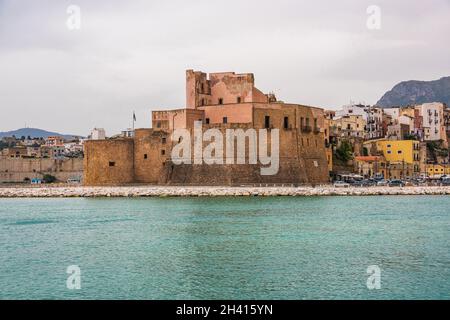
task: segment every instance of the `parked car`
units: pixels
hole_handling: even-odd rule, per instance
[[[44,182],[42,179],[38,178],[33,178],[30,183],[33,184],[43,184]]]
[[[354,186],[363,187],[370,187],[375,185],[376,183],[372,180],[361,180],[359,181],[355,181],[351,184]]]
[[[450,186],[450,178],[445,178],[447,179],[443,179],[441,183],[442,186]]]
[[[381,180],[377,182],[377,186],[388,186],[388,181],[384,180]]]
[[[403,187],[405,185],[403,181],[399,180],[391,180],[388,185],[390,186],[388,187]]]
[[[81,178],[77,177],[71,177],[73,178],[69,178],[67,181],[68,184],[80,184],[81,182]]]
[[[350,186],[350,184],[343,181],[337,181],[332,185],[336,188],[349,188]]]

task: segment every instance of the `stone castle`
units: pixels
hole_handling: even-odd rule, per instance
[[[133,137],[102,140],[90,140],[85,143],[84,174],[84,185],[117,185],[138,183],[172,185],[228,185],[291,184],[316,184],[328,182],[329,177],[325,144],[324,109],[278,101],[274,94],[265,94],[256,88],[253,74],[236,74],[232,72],[206,74],[202,72],[186,70],[186,107],[182,109],[152,112],[152,128],[136,129]],[[228,129],[265,129],[269,132],[274,129],[279,129],[279,169],[277,174],[264,176],[260,174],[261,163],[251,164],[247,161],[243,164],[174,164],[171,155],[172,146],[179,141],[172,142],[171,136],[175,129],[185,129],[193,133],[194,122],[202,122],[203,131],[214,127],[224,133]],[[230,158],[235,155],[225,155]]]

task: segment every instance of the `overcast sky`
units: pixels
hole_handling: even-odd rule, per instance
[[[102,1],[0,0],[0,132],[28,126],[66,133],[85,135],[94,127],[104,127],[109,135],[131,126],[132,110],[136,111],[137,127],[150,127],[151,110],[180,108],[185,106],[185,69],[193,69],[208,72],[234,71],[255,73],[257,87],[265,92],[274,91],[280,100],[335,109],[351,101],[373,104],[396,83],[405,80],[433,80],[450,74],[450,0],[383,1],[347,0],[342,1],[256,0],[192,0],[138,1],[108,0]],[[377,5],[381,10],[381,28],[373,31],[367,27],[367,7]],[[66,11],[71,4],[81,8],[81,29],[70,30],[66,24],[69,15]]]

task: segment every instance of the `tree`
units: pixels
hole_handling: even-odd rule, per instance
[[[346,162],[352,159],[353,158],[353,154],[352,145],[347,141],[342,141],[340,146],[336,149],[336,157],[340,160],[344,162]]]

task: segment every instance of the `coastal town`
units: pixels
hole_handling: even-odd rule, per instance
[[[336,187],[353,187],[427,185],[450,185],[449,143],[450,131],[450,109],[445,103],[433,102],[411,105],[384,107],[353,103],[334,110],[324,107],[316,107],[282,102],[272,93],[265,94],[255,87],[255,78],[253,74],[237,74],[233,72],[207,74],[199,71],[186,70],[186,105],[185,109],[153,111],[149,122],[149,128],[127,129],[118,134],[108,137],[103,128],[94,128],[87,137],[74,137],[50,136],[46,137],[16,136],[3,137],[0,142],[0,182],[2,186],[33,184],[65,183],[89,186],[112,186],[132,184],[190,186],[212,185],[217,186],[312,186],[332,184]],[[214,164],[209,166],[203,163],[175,166],[170,158],[173,145],[171,134],[178,128],[193,131],[196,120],[206,128],[212,128],[222,131],[226,129],[280,129],[280,167],[276,175],[264,177],[255,174],[262,164],[252,164],[248,161],[242,165]]]

